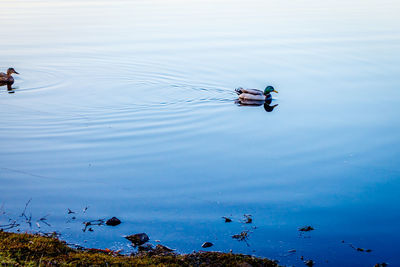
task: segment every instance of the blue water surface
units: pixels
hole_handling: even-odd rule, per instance
[[[20,74],[10,90],[0,86],[0,225],[12,218],[21,221],[20,231],[59,231],[66,242],[88,247],[122,249],[127,253],[134,251],[123,235],[146,232],[154,245],[156,240],[183,253],[202,250],[201,244],[207,240],[215,244],[209,250],[230,251],[277,259],[281,264],[303,266],[301,256],[315,261],[318,266],[372,266],[379,262],[400,266],[399,245],[400,191],[400,54],[399,1],[333,1],[189,0],[82,1],[74,0],[41,1],[3,0],[1,4],[0,29],[0,67],[2,72],[12,65]],[[235,87],[262,88],[271,84],[279,91],[271,104],[279,104],[272,112],[266,112],[263,106],[240,106],[236,104]],[[93,226],[93,232],[83,232],[83,221],[119,217],[124,222],[118,227]],[[231,236],[248,230],[249,238],[245,243],[234,240]],[[32,214],[32,227],[20,216],[30,198],[25,214]],[[300,234],[298,227],[313,225],[314,231]],[[252,214],[253,224],[243,224],[244,214]],[[224,223],[222,216],[232,217],[233,223]],[[359,252],[356,248],[371,249],[373,252]],[[39,219],[47,215],[48,226]],[[76,213],[67,215],[68,208]]]

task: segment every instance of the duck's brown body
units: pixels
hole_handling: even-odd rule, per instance
[[[263,91],[256,89],[244,89],[240,87],[240,88],[235,89],[236,92],[239,96],[239,100],[258,101],[265,101],[267,97],[270,94],[266,95],[265,95]]]
[[[1,71],[0,76],[0,83],[12,83],[14,82],[14,78],[12,76],[13,73],[18,74],[20,74],[13,69],[14,68],[9,68],[7,71],[7,73],[2,73]]]

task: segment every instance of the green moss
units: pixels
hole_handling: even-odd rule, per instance
[[[108,266],[112,265],[125,266],[228,266],[269,266],[273,267],[278,266],[276,262],[266,259],[252,257],[247,255],[215,252],[199,252],[190,254],[182,255],[171,253],[142,253],[137,255],[131,256],[120,255],[114,252],[110,251],[91,249],[93,250],[78,250],[68,247],[65,242],[61,241],[55,237],[46,237],[38,235],[9,233],[0,231],[0,265],[7,266],[44,266],[48,265],[53,266]]]

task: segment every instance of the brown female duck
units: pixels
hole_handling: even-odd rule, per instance
[[[18,74],[20,74],[13,69],[15,68],[9,68],[7,71],[7,73],[2,73],[1,71],[0,76],[0,83],[12,83],[14,82],[14,78],[12,76],[13,73]]]

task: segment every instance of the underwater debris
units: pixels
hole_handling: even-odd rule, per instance
[[[237,239],[239,241],[243,241],[247,240],[249,235],[248,236],[249,230],[245,230],[247,231],[243,231],[239,234],[233,235],[232,237],[233,239]]]
[[[44,216],[38,220],[36,221],[36,225],[39,225],[38,227],[40,228],[40,224],[38,223],[41,222],[50,227],[52,226],[47,222],[47,218],[49,215],[49,214],[45,216]]]
[[[371,249],[367,249],[356,247],[358,248],[352,247],[357,251],[362,252],[366,252],[369,253],[373,251]]]
[[[25,215],[28,206],[30,203],[32,199],[33,198],[30,198],[25,205],[24,209],[20,217],[26,217],[26,213]]]
[[[75,214],[75,212],[68,208],[68,210],[67,214]]]
[[[248,224],[252,223],[253,219],[252,220],[252,215],[248,214],[250,215],[244,214],[245,220],[244,222],[247,224]]]
[[[373,266],[375,267],[387,267],[388,265],[388,264],[384,262],[382,263],[378,263]]]
[[[139,233],[137,234],[131,235],[124,237],[127,239],[132,242],[132,243],[135,247],[138,246],[142,245],[149,241],[149,238],[147,234],[145,233]]]
[[[209,242],[205,242],[200,246],[203,248],[208,248],[213,246],[213,243]]]
[[[0,225],[0,231],[7,230],[9,230],[20,226],[19,222],[18,224],[16,220],[8,220],[11,221],[10,223],[2,225]]]
[[[25,219],[25,223],[29,225],[30,228],[32,228],[32,214],[29,215],[29,218],[26,213],[27,209],[27,208],[29,205],[32,199],[33,198],[30,198],[25,205],[24,209],[21,215],[20,216],[20,217],[24,217]]]
[[[97,219],[99,220],[95,220],[84,222],[82,223],[85,225],[84,229],[81,230],[84,232],[86,232],[86,230],[93,231],[93,229],[88,226],[100,226],[105,224],[104,219]]]
[[[359,252],[365,252],[369,253],[373,251],[370,249],[366,249],[354,246],[352,243],[348,243],[349,246],[355,250]],[[345,243],[345,241],[342,241],[342,243]]]

